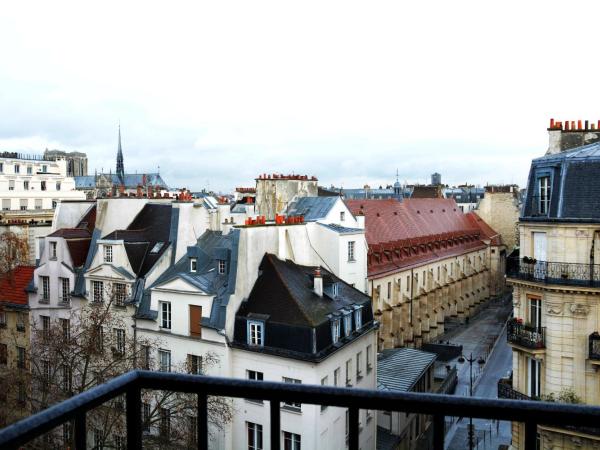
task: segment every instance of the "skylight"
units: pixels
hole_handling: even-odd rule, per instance
[[[164,242],[157,242],[153,247],[150,253],[153,254],[155,254],[159,252],[162,248],[164,244]]]

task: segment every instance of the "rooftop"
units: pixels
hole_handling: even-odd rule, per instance
[[[392,391],[407,392],[411,390],[423,375],[428,368],[435,362],[436,354],[410,348],[384,349],[378,356],[378,362],[377,381],[379,390]]]
[[[35,267],[31,266],[18,266],[11,273],[4,275],[0,281],[0,305],[13,305],[24,306],[28,305],[28,294],[25,290],[32,278],[34,273]]]
[[[327,196],[323,197],[302,197],[291,203],[287,210],[287,216],[304,216],[304,221],[307,222],[324,219],[331,210],[340,197],[337,196]]]

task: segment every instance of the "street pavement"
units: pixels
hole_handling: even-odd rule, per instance
[[[511,301],[501,304],[492,304],[486,308],[472,320],[470,324],[457,331],[449,342],[463,345],[463,354],[467,357],[473,356],[475,360],[473,364],[473,395],[477,397],[490,398],[497,398],[497,383],[499,379],[508,375],[512,366],[512,351],[506,340],[506,331],[505,324],[512,307]],[[509,445],[511,440],[511,427],[510,422],[502,422],[480,419],[473,419],[475,431],[474,447],[478,450],[497,450],[500,445]],[[457,418],[453,418],[446,436],[446,450],[464,450],[469,448],[468,437],[468,418],[464,418],[457,422]],[[461,364],[454,360],[449,364],[456,364],[458,371],[458,383],[455,395],[460,396],[469,396],[470,376],[470,366],[468,362]],[[486,361],[481,368],[476,360],[481,357]]]

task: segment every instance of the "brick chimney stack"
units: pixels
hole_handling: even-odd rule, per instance
[[[318,266],[315,270],[314,275],[314,292],[320,297],[324,296],[323,295],[323,280],[321,275],[321,271],[319,267]]]
[[[549,137],[549,146],[546,154],[554,154],[592,143],[600,141],[600,120],[596,124],[587,120],[567,121],[563,122],[550,119],[550,125],[548,129]]]

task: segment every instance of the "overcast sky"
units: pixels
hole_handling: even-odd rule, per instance
[[[525,183],[530,160],[546,152],[548,120],[600,119],[597,21],[600,9],[598,1],[390,1],[289,1],[138,2],[53,2],[11,2],[3,5],[0,17],[0,150],[42,153],[46,147],[87,152],[90,171],[115,169],[118,124],[121,120],[126,172],[160,172],[171,186],[230,190],[237,186],[252,186],[258,173],[277,172],[316,175],[322,184],[352,187],[392,183],[398,168],[401,181],[425,182],[434,171],[442,173],[444,183]]]

